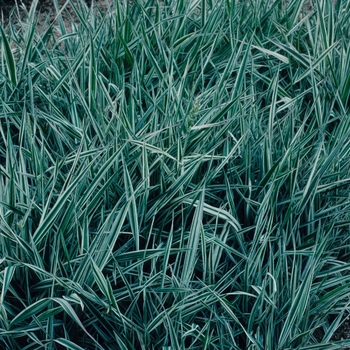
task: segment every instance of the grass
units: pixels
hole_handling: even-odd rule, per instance
[[[3,349],[282,349],[338,349],[350,345],[350,340],[334,341],[332,337],[350,311],[350,199],[350,148],[349,1],[321,0],[307,13],[301,0],[212,1],[208,0],[137,1],[132,6],[126,1],[116,2],[112,15],[91,12],[83,3],[73,6],[79,21],[68,30],[58,13],[59,40],[55,37],[53,25],[39,33],[35,27],[35,1],[24,22],[1,29],[0,74],[0,170],[1,174],[0,211],[1,294],[0,299],[0,344]]]

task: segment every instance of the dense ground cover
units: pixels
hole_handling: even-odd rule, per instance
[[[248,2],[184,0],[159,2],[138,0],[131,5],[118,1],[112,15],[95,14],[83,4],[74,6],[79,23],[73,23],[69,31],[58,15],[61,38],[56,38],[52,26],[39,33],[35,25],[35,2],[22,25],[1,28],[0,77],[0,188],[0,251],[1,255],[0,342],[3,349],[336,349],[350,344],[350,340],[334,341],[332,337],[348,314],[350,299],[349,201],[350,179],[350,83],[349,64],[350,2],[320,0],[311,11],[303,12],[303,1],[260,0]]]

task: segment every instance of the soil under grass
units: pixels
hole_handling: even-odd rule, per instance
[[[20,20],[25,19],[27,11],[29,11],[33,1],[29,0],[18,1],[16,0],[5,0],[4,2],[0,2],[0,14],[2,14],[1,21],[5,27],[8,24],[10,19],[14,25]],[[57,12],[55,7],[54,0],[39,0],[36,10],[38,26],[39,30],[49,23],[51,23],[57,18]],[[71,5],[71,1],[61,0],[57,0],[59,10],[63,9],[62,16],[68,29],[70,27],[72,20],[79,23],[79,20]],[[109,0],[98,0],[94,1],[86,0],[85,3],[89,6],[93,5],[94,6],[105,12],[109,11],[113,5],[113,1]],[[73,0],[73,4],[77,5],[77,1]]]

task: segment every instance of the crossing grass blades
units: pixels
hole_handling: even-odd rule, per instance
[[[79,20],[67,26],[58,13],[56,23],[37,30],[34,1],[25,21],[1,28],[0,72],[0,234],[0,343],[2,349],[238,349],[340,349],[350,345],[350,340],[333,340],[349,313],[350,297],[350,137],[350,52],[349,1],[320,0],[307,12],[302,0],[213,1],[209,0],[147,1],[115,2],[115,11],[108,15],[79,3],[72,5]]]

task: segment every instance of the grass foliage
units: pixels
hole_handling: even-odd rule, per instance
[[[0,341],[2,349],[281,349],[337,349],[349,344],[349,340],[334,342],[331,337],[348,314],[350,302],[350,199],[350,120],[349,116],[350,96],[350,2],[321,0],[307,13],[302,0],[213,1],[209,0],[135,1],[132,6],[126,1],[116,1],[113,14],[95,13],[83,4],[73,6],[79,21],[66,28],[59,12],[57,23],[40,32],[36,29],[35,3],[19,27],[11,23],[1,30],[0,72],[0,187],[0,248],[1,252]]]

